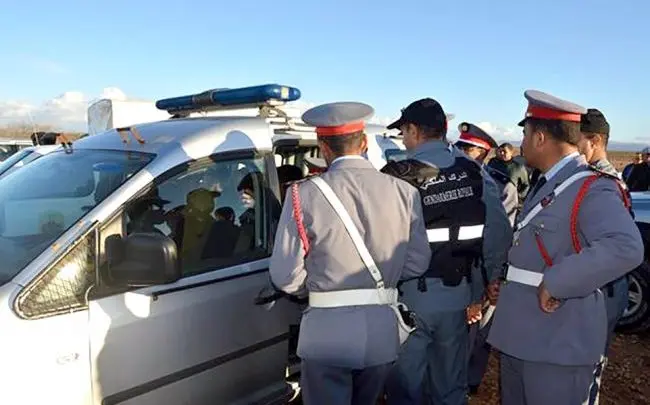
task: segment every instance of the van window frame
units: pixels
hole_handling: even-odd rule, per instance
[[[251,270],[233,276],[217,277],[208,281],[203,280],[207,275],[217,273],[225,269],[241,266],[270,258],[273,250],[275,232],[278,218],[273,222],[273,216],[270,202],[273,197],[279,201],[279,185],[273,151],[241,150],[239,151],[221,152],[197,159],[184,162],[160,174],[133,196],[119,207],[101,223],[95,222],[89,225],[86,230],[60,252],[19,291],[12,301],[12,307],[14,311],[21,319],[34,320],[88,310],[89,301],[96,300],[135,291],[149,289],[154,289],[151,295],[155,300],[159,296],[179,291],[201,287],[207,285],[268,271],[268,265],[261,269],[256,266],[251,266]],[[267,241],[265,253],[259,257],[249,258],[245,261],[207,270],[194,274],[189,274],[179,280],[189,280],[196,278],[196,282],[187,282],[182,285],[159,285],[144,287],[112,288],[108,289],[101,285],[100,262],[103,252],[103,248],[100,243],[102,230],[119,218],[123,216],[129,203],[140,197],[153,187],[183,172],[189,167],[203,163],[232,160],[242,158],[262,159],[264,163],[265,177],[268,188],[263,215]],[[94,284],[88,287],[87,299],[83,305],[73,308],[64,308],[31,316],[26,315],[20,308],[21,304],[37,282],[51,272],[63,260],[85,239],[91,236],[94,233],[94,266],[95,280]]]
[[[123,204],[109,217],[98,226],[96,261],[96,269],[97,279],[89,300],[96,300],[130,292],[146,289],[156,289],[150,294],[153,298],[179,291],[187,290],[254,274],[264,271],[268,271],[268,268],[259,269],[255,268],[251,271],[233,276],[218,277],[207,281],[201,280],[210,274],[214,274],[226,269],[232,268],[269,259],[273,251],[275,233],[279,217],[274,221],[271,200],[276,198],[279,202],[279,185],[273,152],[251,150],[239,151],[221,152],[197,159],[184,162],[162,173]],[[125,210],[129,204],[146,194],[151,188],[159,185],[195,166],[201,166],[236,159],[262,159],[264,163],[264,174],[269,192],[265,195],[264,210],[264,225],[267,243],[264,254],[253,257],[249,257],[243,261],[206,269],[202,271],[186,275],[179,280],[188,280],[182,285],[177,285],[178,281],[168,285],[158,285],[145,287],[115,288],[102,285],[99,266],[105,250],[101,245],[102,231],[114,221],[119,220],[123,221]],[[192,282],[193,277],[198,280]]]

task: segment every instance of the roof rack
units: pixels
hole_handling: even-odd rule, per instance
[[[256,86],[232,89],[222,88],[209,90],[195,94],[159,100],[155,103],[158,109],[167,111],[173,118],[186,118],[192,113],[205,113],[213,111],[222,111],[255,108],[259,109],[260,116],[267,118],[286,115],[283,111],[277,108],[287,102],[298,100],[301,95],[300,90],[293,87],[276,84],[268,84]]]

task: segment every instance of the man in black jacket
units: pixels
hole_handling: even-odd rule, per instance
[[[490,160],[488,166],[501,172],[508,174],[512,182],[516,184],[519,197],[519,201],[523,203],[530,188],[528,172],[523,164],[521,164],[513,159],[514,149],[513,145],[509,143],[504,143],[499,146],[496,154],[496,158]]]

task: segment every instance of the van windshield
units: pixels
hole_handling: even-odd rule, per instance
[[[123,151],[87,150],[78,150],[68,153],[62,150],[43,156],[8,176],[0,178],[0,263],[0,285],[14,277],[83,216],[106,198],[116,189],[153,159],[154,155]]]
[[[11,168],[17,163],[29,155],[34,151],[27,149],[16,152],[8,158],[0,163],[0,175],[4,174],[7,170]]]

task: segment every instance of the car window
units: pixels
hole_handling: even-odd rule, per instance
[[[263,158],[250,157],[197,163],[182,168],[172,175],[159,181],[144,194],[130,202],[125,209],[125,231],[127,235],[138,232],[156,232],[170,237],[176,244],[184,275],[188,276],[269,256],[269,227],[272,222],[271,216],[280,216],[276,201],[273,210],[269,211],[266,202],[272,195],[269,189]]]

